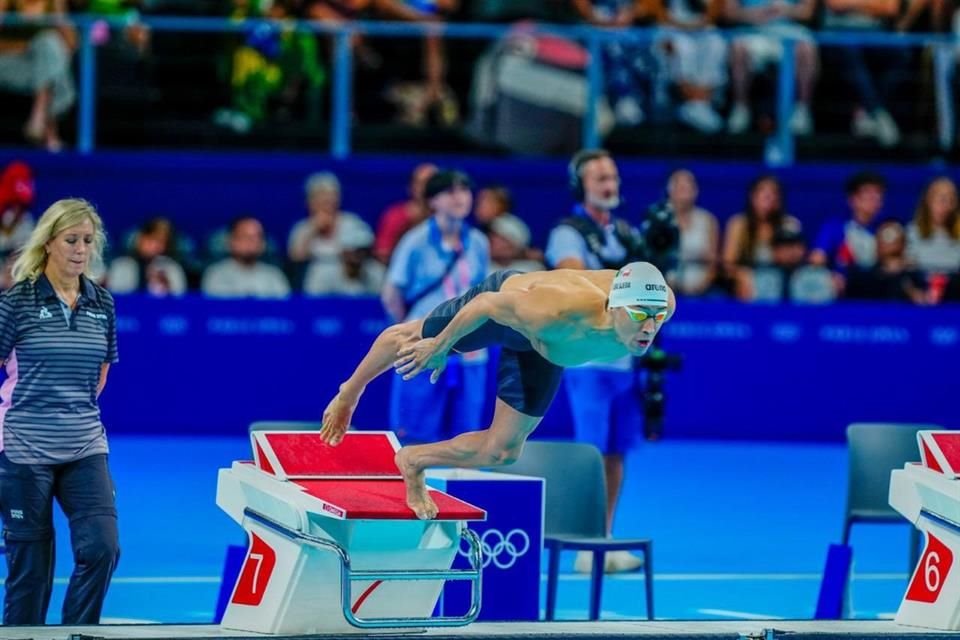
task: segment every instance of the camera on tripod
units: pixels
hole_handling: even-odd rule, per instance
[[[680,231],[673,208],[668,200],[662,200],[655,203],[648,208],[646,214],[639,227],[640,235],[639,249],[640,259],[651,263],[665,274],[676,269],[679,255],[680,237]]]
[[[643,386],[638,385],[638,399],[642,405],[644,418],[644,437],[649,441],[659,440],[662,435],[666,401],[665,386],[666,371],[679,371],[682,367],[682,356],[678,354],[671,354],[653,345],[644,357],[639,359],[639,367],[646,372]]]
[[[644,357],[638,359],[638,367],[645,371],[644,382],[637,385],[638,399],[643,408],[644,420],[644,435],[647,440],[656,441],[662,436],[666,400],[665,391],[666,371],[679,371],[682,366],[682,355],[665,352],[654,343]],[[651,263],[666,275],[676,269],[679,255],[680,233],[673,208],[667,200],[661,200],[650,206],[640,226],[640,259]]]

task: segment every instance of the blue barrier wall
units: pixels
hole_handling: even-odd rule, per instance
[[[675,321],[666,330],[667,346],[686,357],[685,370],[669,379],[666,437],[839,439],[845,424],[854,420],[927,420],[956,425],[955,380],[949,372],[959,353],[960,308],[837,305],[824,308],[750,307],[724,303],[684,302]],[[378,301],[295,300],[279,303],[120,298],[121,358],[103,400],[107,427],[114,432],[241,433],[255,419],[316,419],[333,391],[385,323]],[[409,171],[419,159],[362,157],[338,163],[323,155],[256,154],[100,153],[91,156],[0,153],[0,163],[22,156],[36,167],[39,197],[37,212],[61,196],[83,196],[98,205],[115,239],[151,214],[167,214],[197,239],[241,212],[255,213],[281,244],[294,221],[304,215],[302,182],[311,171],[334,170],[344,183],[344,206],[373,221],[387,204],[403,197]],[[516,212],[525,217],[541,243],[551,224],[569,208],[564,162],[556,159],[430,159],[468,169],[479,185],[502,182],[515,191]],[[786,184],[789,209],[803,218],[810,234],[824,217],[845,213],[844,180],[857,166],[799,165],[779,173]],[[765,168],[755,163],[690,162],[701,179],[702,204],[725,218],[742,207],[747,183]],[[621,162],[628,215],[661,196],[664,177],[678,163],[633,159]],[[887,214],[907,218],[925,181],[939,172],[933,167],[875,167],[890,179]],[[386,426],[387,377],[373,384],[357,415],[357,425],[374,428]],[[561,397],[539,430],[542,435],[567,436],[571,431],[565,399]]]
[[[556,159],[502,159],[359,157],[337,162],[324,155],[100,152],[87,157],[70,154],[13,154],[1,151],[0,164],[23,156],[37,169],[38,212],[60,197],[82,196],[97,204],[114,239],[152,214],[169,215],[182,230],[201,240],[209,231],[243,212],[261,217],[269,234],[283,246],[292,224],[304,215],[303,180],[311,171],[334,170],[343,182],[344,208],[359,214],[373,224],[386,206],[405,197],[409,174],[416,162],[429,160],[466,169],[480,186],[499,182],[509,187],[515,195],[515,212],[529,222],[535,243],[543,244],[551,224],[568,212],[571,204],[564,161]],[[649,204],[662,197],[665,179],[671,169],[683,165],[692,168],[700,179],[701,203],[723,219],[742,209],[748,183],[765,169],[760,163],[696,162],[620,159],[625,204],[620,213],[636,220]],[[844,181],[858,166],[799,165],[776,172],[785,182],[788,209],[802,219],[811,240],[823,218],[847,214]],[[929,178],[942,173],[934,167],[908,166],[873,167],[889,179],[886,214],[903,219],[911,217],[921,189]],[[947,172],[957,180],[958,172],[952,169]]]
[[[746,306],[733,303],[681,301],[677,317],[664,329],[664,347],[685,357],[683,371],[668,376],[665,437],[838,440],[847,424],[859,420],[928,421],[959,427],[955,365],[960,357],[960,306],[932,309],[893,305],[837,305],[826,307]],[[318,419],[323,407],[386,323],[377,300],[295,299],[284,302],[216,301],[194,298],[163,300],[126,296],[117,298],[120,356],[102,400],[105,424],[112,433],[243,434],[251,421],[263,419]],[[355,424],[362,428],[385,428],[390,372],[371,385],[356,414]],[[571,433],[566,398],[561,394],[538,431],[539,436],[565,437]]]

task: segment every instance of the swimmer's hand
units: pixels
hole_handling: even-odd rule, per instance
[[[330,402],[323,413],[320,437],[322,441],[333,446],[338,445],[342,440],[349,427],[351,417],[356,406],[356,401],[351,402],[343,393],[338,393]]]
[[[430,379],[431,383],[436,383],[445,368],[448,353],[435,338],[424,338],[410,345],[403,346],[398,352],[397,360],[393,363],[397,373],[403,376],[404,381],[410,379],[427,369],[433,370]]]

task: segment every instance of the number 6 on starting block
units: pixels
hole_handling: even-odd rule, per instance
[[[944,543],[928,531],[926,535],[925,551],[919,562],[905,597],[906,600],[922,603],[936,603],[949,576],[953,565],[953,553]]]
[[[951,548],[958,548],[960,537],[957,533],[935,521],[924,518],[925,548],[912,577],[895,620],[900,624],[947,629],[956,629],[960,623],[960,582],[957,578],[957,572],[953,571],[955,556]]]
[[[960,630],[960,572],[954,570],[954,563],[960,548],[960,444],[960,432],[923,430],[917,433],[920,462],[908,462],[903,468],[892,470],[889,497],[891,506],[922,532],[925,540],[924,551],[911,579],[896,617],[896,622],[901,624],[947,630]]]

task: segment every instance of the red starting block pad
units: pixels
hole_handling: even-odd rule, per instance
[[[924,549],[896,616],[896,623],[945,630],[960,630],[960,568],[956,565],[960,556],[960,432],[946,431],[919,431],[918,444],[921,462],[908,464],[892,472],[889,498],[891,506],[904,516],[924,534]]]
[[[322,441],[317,431],[304,432],[290,431],[262,431],[251,433],[255,464],[262,470],[282,480],[301,478],[402,478],[394,462],[394,457],[400,446],[395,434],[391,432],[348,432],[341,443],[335,447]]]
[[[217,504],[248,532],[249,551],[221,623],[227,629],[279,634],[321,634],[469,624],[479,614],[480,544],[466,524],[487,517],[484,511],[435,489],[430,492],[440,511],[435,520],[420,521],[406,504],[406,487],[393,461],[400,444],[392,432],[349,432],[336,448],[321,442],[318,432],[252,432],[254,463],[238,462],[218,473]],[[469,610],[457,617],[431,617],[445,580],[472,580],[474,597]],[[458,551],[465,547],[476,561],[472,570],[450,570]]]
[[[926,467],[953,479],[960,478],[960,432],[948,431],[920,431],[918,437],[922,464]]]
[[[309,495],[325,503],[324,511],[336,517],[346,519],[392,519],[399,520],[416,519],[415,515],[405,502],[406,488],[403,480],[300,480],[294,482]],[[430,493],[439,510],[436,520],[485,520],[484,511],[439,491],[430,489]]]

